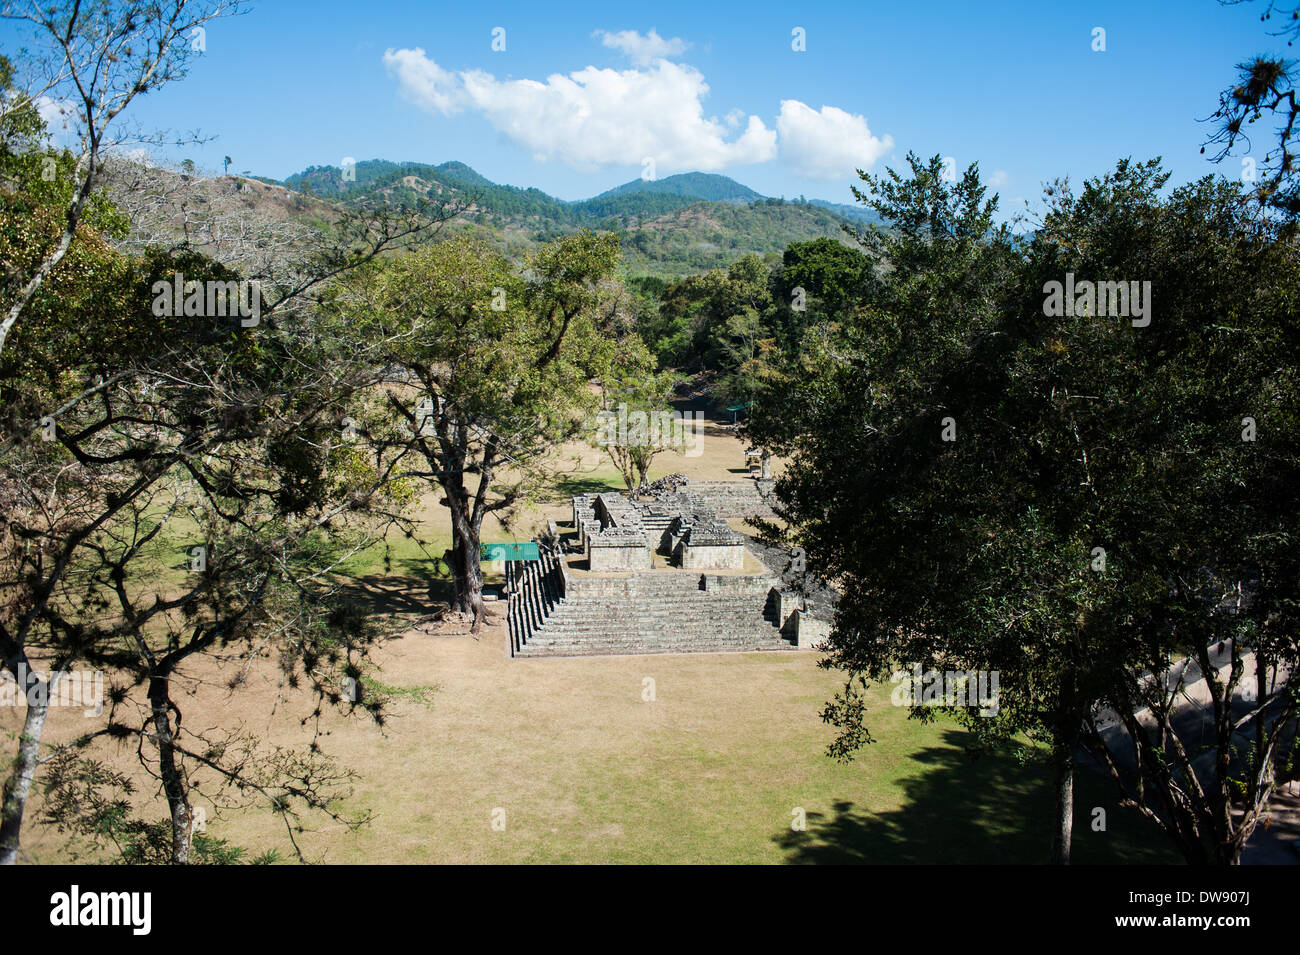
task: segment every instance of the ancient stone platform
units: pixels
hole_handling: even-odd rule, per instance
[[[730,527],[725,517],[769,516],[764,481],[688,483],[683,479],[635,499],[615,493],[575,496],[572,501],[572,531],[539,539],[540,560],[507,564],[508,622],[511,654],[518,657],[695,652],[790,650],[809,645],[812,635],[824,636],[824,627],[813,630],[780,577],[747,550],[747,538]]]

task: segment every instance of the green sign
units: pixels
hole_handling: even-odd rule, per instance
[[[525,560],[540,560],[538,544],[534,542],[509,542],[505,543],[482,543],[482,559],[495,561],[506,560],[518,561]]]

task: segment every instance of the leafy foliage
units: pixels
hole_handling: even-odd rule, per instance
[[[1193,861],[1235,860],[1288,754],[1283,730],[1297,710],[1282,675],[1294,671],[1295,511],[1280,488],[1295,486],[1299,461],[1287,438],[1299,423],[1293,380],[1300,362],[1291,311],[1299,289],[1295,249],[1245,214],[1234,186],[1210,178],[1159,197],[1167,176],[1157,163],[1120,162],[1111,174],[1087,182],[1080,195],[1052,186],[1047,217],[1025,252],[993,223],[975,167],[949,186],[938,159],[909,158],[911,175],[866,176],[862,196],[896,227],[863,237],[887,268],[864,286],[858,308],[840,312],[843,327],[808,331],[803,371],[750,425],[759,442],[795,457],[777,485],[780,509],[810,565],[842,589],[828,663],[848,673],[847,689],[823,714],[844,732],[833,751],[844,757],[868,740],[857,680],[888,679],[896,670],[995,671],[1001,678],[1000,707],[992,718],[971,705],[948,705],[987,746],[1026,732],[1051,744],[1062,788],[1062,831],[1068,852],[1068,779],[1080,744],[1108,758],[1126,800],[1150,815]],[[1076,318],[1045,313],[1046,282],[1082,279],[1150,282],[1154,314],[1149,327],[1083,307]],[[1168,671],[1171,654],[1195,661],[1213,698],[1204,715],[1215,741],[1208,767],[1174,725],[1178,694],[1144,675]],[[1238,724],[1231,704],[1249,658],[1284,682],[1276,696]],[[1118,714],[1130,743],[1102,733],[1106,711]],[[1243,441],[1244,417],[1258,422],[1259,436]],[[1217,645],[1228,661],[1222,677],[1210,649]],[[936,708],[918,705],[913,715],[926,720]],[[1124,771],[1125,748],[1138,759]]]

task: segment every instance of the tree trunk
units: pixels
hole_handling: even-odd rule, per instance
[[[1074,752],[1072,748],[1063,748],[1054,755],[1054,786],[1056,807],[1051,859],[1053,864],[1069,865],[1072,837],[1074,789]]]
[[[450,609],[455,612],[466,612],[466,600],[464,582],[461,570],[463,561],[461,556],[462,546],[460,539],[453,526],[453,543],[451,548],[444,552],[444,559],[452,579],[452,594],[450,602]]]
[[[155,734],[155,742],[158,750],[160,774],[170,810],[172,829],[172,864],[187,865],[190,860],[190,813],[186,797],[185,787],[176,760],[175,744],[170,717],[171,707],[168,690],[169,686],[167,675],[151,677],[148,695],[151,705]]]
[[[482,598],[483,580],[481,561],[481,545],[464,532],[458,532],[453,524],[453,547],[447,554],[453,581],[452,610],[473,615],[472,632],[478,633],[484,609]]]
[[[17,862],[21,829],[27,800],[38,763],[40,741],[48,712],[48,695],[28,693],[25,720],[16,755],[11,765],[10,774],[3,787],[3,802],[0,811],[0,865],[12,865]],[[40,681],[33,675],[29,675],[24,691]]]
[[[481,564],[480,518],[474,521],[468,497],[462,486],[444,484],[451,518],[453,544],[450,554],[450,569],[453,579],[453,610],[473,615],[472,633],[478,634],[485,608],[482,599],[483,580]]]
[[[473,614],[472,632],[479,632],[484,608],[482,598],[483,580],[479,548],[477,542],[464,540],[460,554],[460,563],[456,571],[457,585],[463,604],[461,608],[464,612]]]

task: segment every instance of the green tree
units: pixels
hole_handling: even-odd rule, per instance
[[[439,485],[451,516],[452,546],[446,557],[454,583],[453,609],[472,616],[475,633],[482,624],[481,528],[489,512],[507,524],[517,506],[531,499],[550,479],[543,458],[560,443],[581,433],[597,402],[589,382],[608,375],[618,340],[633,332],[621,287],[614,281],[619,249],[614,235],[580,232],[544,246],[530,258],[522,275],[499,254],[480,243],[460,237],[384,263],[359,280],[339,302],[353,342],[386,341],[382,364],[400,373],[386,387],[392,417],[410,433],[425,466],[409,473]]]
[[[775,326],[782,347],[787,349],[797,344],[808,327],[823,323],[840,321],[843,314],[856,307],[873,275],[872,261],[859,250],[832,239],[822,238],[807,242],[791,243],[782,257],[781,266],[774,274],[774,302],[778,310]]]
[[[1234,188],[1206,180],[1161,201],[1159,164],[1122,164],[1075,196],[1054,186],[1051,213],[1025,257],[993,223],[975,168],[948,186],[938,157],[924,164],[910,156],[911,176],[868,177],[863,196],[894,228],[867,238],[891,268],[867,290],[862,311],[839,335],[811,340],[810,379],[781,395],[786,418],[764,417],[767,443],[795,457],[777,484],[777,497],[812,570],[842,586],[828,664],[847,671],[846,687],[823,714],[843,731],[831,751],[843,757],[870,740],[860,688],[902,669],[1000,673],[997,714],[989,717],[967,699],[947,706],[985,746],[1024,732],[1048,744],[1057,798],[1052,857],[1069,861],[1076,753],[1084,745],[1109,758],[1124,799],[1161,825],[1191,861],[1234,861],[1288,756],[1284,735],[1297,701],[1285,685],[1249,714],[1254,755],[1244,759],[1231,701],[1241,674],[1262,647],[1273,676],[1293,672],[1296,648],[1289,621],[1296,578],[1284,541],[1293,540],[1295,516],[1276,489],[1294,480],[1295,454],[1279,440],[1294,420],[1294,347],[1284,304],[1294,292],[1294,250],[1260,235],[1243,217]],[[1157,306],[1149,327],[1084,306],[1076,318],[1045,310],[1046,283],[1066,277],[1151,282]],[[1210,772],[1191,749],[1204,724],[1177,725],[1177,693],[1200,673],[1214,698],[1202,714],[1216,743]],[[1242,408],[1265,408],[1277,435],[1265,446],[1240,440]],[[1226,594],[1244,588],[1254,596],[1235,612],[1218,611]],[[1194,669],[1169,670],[1171,652],[1197,662]],[[1119,715],[1121,739],[1104,725],[1106,712]],[[912,715],[931,719],[936,708],[920,705]],[[1207,264],[1190,275],[1188,260]]]
[[[45,96],[68,103],[75,146],[71,166],[61,172],[69,177],[62,232],[45,247],[31,268],[5,276],[15,292],[6,296],[4,316],[0,320],[0,353],[12,329],[55,266],[67,254],[88,203],[92,202],[106,151],[140,139],[114,139],[118,119],[137,95],[145,94],[182,77],[195,48],[192,35],[208,21],[237,12],[240,0],[165,0],[109,0],[89,4],[71,0],[47,3],[8,0],[0,4],[0,19],[15,21],[33,32],[33,69],[18,100],[20,104]]]
[[[698,276],[691,276],[665,289],[662,294],[658,322],[651,336],[656,343],[660,359],[665,364],[714,370],[726,375],[734,372],[739,364],[749,359],[751,352],[750,343],[763,335],[748,336],[749,328],[758,328],[771,305],[770,270],[758,255],[746,255],[725,269],[715,269]],[[730,333],[725,327],[728,320],[741,316]]]
[[[128,226],[123,216],[97,194],[84,207],[69,247],[33,291],[0,362],[0,663],[27,699],[24,723],[7,766],[0,809],[0,863],[16,862],[27,799],[41,762],[80,751],[102,738],[137,738],[144,768],[158,777],[168,808],[169,859],[185,863],[195,842],[188,821],[198,779],[214,773],[217,791],[257,793],[284,819],[291,840],[304,809],[345,819],[333,802],[346,778],[323,756],[264,751],[241,734],[181,725],[172,690],[197,660],[246,656],[270,640],[293,682],[305,681],[321,701],[383,718],[383,692],[361,697],[343,692],[348,680],[358,683],[371,633],[339,600],[328,574],[349,544],[360,546],[400,519],[401,449],[365,452],[340,440],[341,419],[360,412],[375,380],[377,340],[343,350],[340,336],[310,306],[310,292],[432,224],[359,218],[287,268],[267,267],[264,287],[245,290],[245,304],[262,306],[249,324],[212,309],[204,284],[239,282],[237,272],[186,249],[134,257],[111,249],[96,223],[119,238]],[[1,167],[11,190],[0,191],[0,258],[19,275],[35,272],[65,227],[71,178],[42,176],[48,163],[69,163],[69,154],[48,150],[30,116],[25,147],[12,109],[7,112]],[[41,752],[53,675],[74,664],[100,669],[119,684],[105,723],[65,749]],[[196,310],[165,309],[177,272],[200,289]],[[185,574],[193,545],[207,548],[202,570]],[[6,294],[27,294],[14,282]]]
[[[714,386],[714,394],[721,402],[750,406],[763,395],[777,375],[774,363],[776,352],[775,340],[770,336],[762,314],[750,307],[739,313],[728,317],[713,331],[712,340],[718,376]]]
[[[238,277],[198,256],[156,254],[139,262],[113,252],[83,223],[71,248],[40,289],[0,362],[0,494],[6,503],[0,529],[0,660],[27,700],[22,731],[7,769],[0,825],[0,863],[15,861],[27,798],[40,761],[108,739],[138,739],[142,766],[157,778],[168,808],[168,858],[179,864],[190,860],[195,787],[208,783],[207,794],[258,793],[283,819],[292,840],[304,808],[348,821],[335,805],[345,779],[321,753],[264,752],[238,730],[182,725],[175,694],[198,658],[245,660],[264,644],[276,648],[291,680],[307,682],[324,704],[333,701],[382,718],[382,696],[361,702],[341,692],[347,677],[359,677],[370,635],[338,602],[327,575],[346,547],[381,534],[366,525],[386,523],[388,474],[349,468],[348,452],[328,453],[339,418],[369,379],[365,365],[336,353],[301,321],[280,324],[271,312],[250,328],[214,315],[158,315],[151,289],[180,271],[190,282],[227,281]],[[101,670],[111,685],[104,723],[54,754],[40,752],[43,727],[58,673],[74,665]],[[61,225],[49,209],[37,220],[0,218],[0,236],[32,256],[45,236],[30,237],[32,224],[53,235]]]
[[[1034,242],[1026,287],[1042,289],[1049,276],[1139,277],[1153,289],[1147,318],[1128,323],[1101,315],[1062,327],[1037,364],[1038,375],[1075,405],[1057,436],[1058,445],[1076,444],[1079,487],[1100,502],[1091,531],[1107,551],[1106,628],[1101,634],[1108,667],[1086,660],[1105,709],[1124,729],[1107,731],[1095,710],[1085,720],[1084,743],[1109,771],[1124,801],[1161,827],[1190,863],[1234,864],[1267,808],[1277,782],[1294,771],[1297,704],[1296,557],[1297,518],[1292,498],[1300,460],[1290,439],[1300,417],[1295,388],[1300,356],[1293,316],[1300,274],[1295,245],[1284,227],[1256,219],[1242,203],[1238,184],[1207,178],[1159,196],[1167,175],[1156,163],[1122,162],[1111,175],[1087,182],[1079,195],[1054,187],[1047,216]],[[1046,406],[1053,394],[1044,384],[1037,402]],[[1025,407],[1023,391],[1012,402]]]

